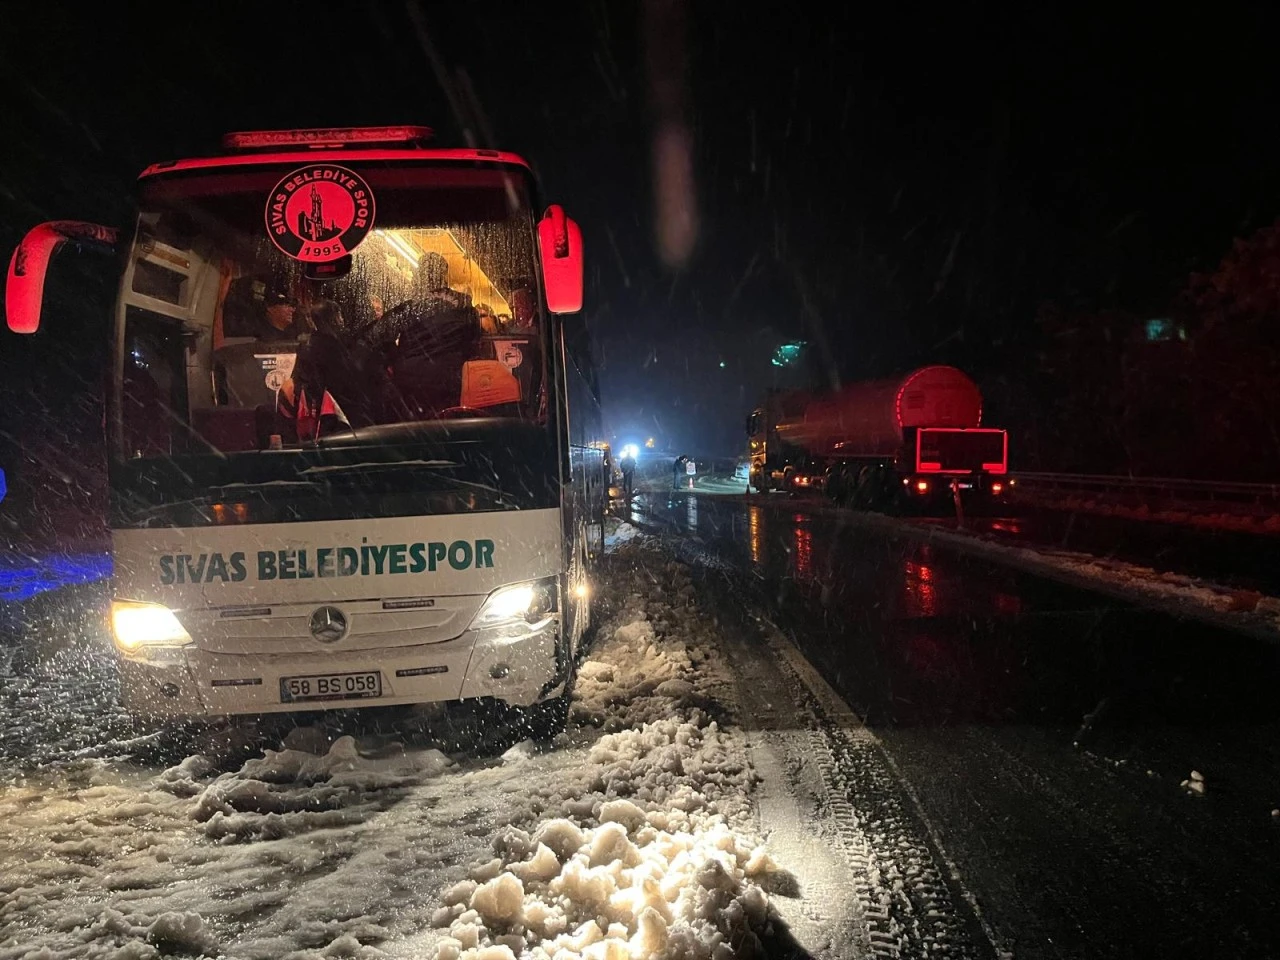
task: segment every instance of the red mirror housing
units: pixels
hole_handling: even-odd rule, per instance
[[[38,330],[41,316],[45,278],[49,264],[59,247],[66,242],[88,242],[112,248],[118,239],[118,230],[82,221],[51,221],[36,226],[28,232],[13,254],[7,273],[5,295],[5,313],[9,329],[16,333],[31,334]]]
[[[581,231],[577,223],[566,216],[563,208],[558,205],[551,205],[537,224],[546,300],[550,311],[556,314],[578,313],[583,304],[584,272]]]

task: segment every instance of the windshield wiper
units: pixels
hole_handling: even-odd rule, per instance
[[[299,477],[316,474],[341,473],[358,470],[363,471],[370,468],[395,468],[408,466],[439,467],[456,467],[462,465],[455,461],[434,459],[430,460],[415,459],[411,460],[387,461],[371,461],[352,464],[324,464],[308,467],[298,472]]]

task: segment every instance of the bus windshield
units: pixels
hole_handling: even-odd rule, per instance
[[[311,448],[327,440],[386,434],[388,427],[466,417],[544,425],[547,414],[543,332],[538,303],[533,224],[523,177],[505,169],[403,163],[350,165],[376,199],[369,230],[352,245],[349,262],[305,263],[273,238],[269,197],[298,164],[223,168],[159,176],[144,184],[134,242],[128,257],[118,320],[124,332],[115,366],[115,455],[124,461]],[[325,208],[321,192],[300,185],[301,206],[288,212],[321,244],[328,243],[343,212]]]

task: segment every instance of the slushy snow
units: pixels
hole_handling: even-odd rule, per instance
[[[605,549],[614,549],[642,535],[640,529],[625,521],[611,517],[606,519]]]
[[[691,599],[688,576],[673,563],[665,599],[648,615],[641,595],[633,594],[601,649],[581,667],[573,716],[612,729],[590,746],[572,784],[554,784],[548,793],[534,793],[534,804],[544,810],[536,822],[514,823],[493,838],[493,858],[475,863],[468,879],[445,890],[435,923],[449,934],[437,944],[436,960],[491,960],[524,955],[539,960],[618,960],[653,957],[720,958],[757,955],[770,918],[768,898],[756,881],[779,870],[762,846],[743,827],[751,813],[748,795],[754,781],[742,739],[711,715],[724,707],[709,695],[716,683],[707,648],[664,631],[661,625],[679,617]]]
[[[518,743],[506,750],[442,752],[439,742],[407,743],[335,717],[348,728],[302,728],[244,763],[198,752],[163,770],[130,751],[149,740],[124,738],[118,713],[103,709],[101,698],[65,698],[59,727],[79,732],[56,753],[12,775],[0,795],[0,960],[146,960],[171,955],[300,960],[435,957],[439,960],[728,958],[756,955],[774,920],[766,890],[779,869],[754,834],[751,793],[755,781],[744,734],[733,724],[731,684],[719,664],[714,630],[697,610],[687,569],[647,555],[642,566],[614,562],[613,582],[601,585],[602,613],[613,610],[581,671],[569,730],[552,744]],[[6,688],[13,729],[45,722],[37,678],[23,676]]]

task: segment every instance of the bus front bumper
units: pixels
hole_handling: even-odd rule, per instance
[[[224,654],[202,650],[195,646],[155,649],[142,656],[120,659],[121,694],[124,707],[134,714],[162,718],[227,716],[438,703],[473,698],[493,698],[514,706],[527,706],[560,692],[567,677],[567,656],[562,654],[560,622],[554,617],[534,627],[469,630],[453,640],[381,649],[279,654]]]

